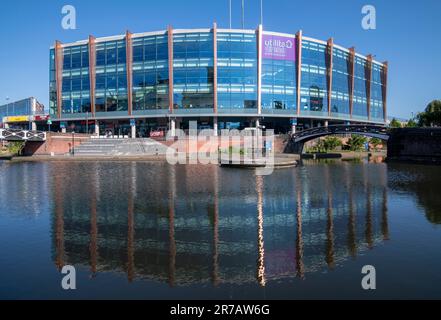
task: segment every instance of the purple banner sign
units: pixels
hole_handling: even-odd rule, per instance
[[[263,59],[281,60],[296,61],[296,41],[295,37],[288,37],[271,35],[263,34],[262,37],[263,44],[262,49],[262,55]]]

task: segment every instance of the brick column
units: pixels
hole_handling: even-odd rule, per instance
[[[214,113],[217,114],[218,112],[218,97],[217,92],[218,82],[217,77],[218,73],[217,66],[217,56],[218,58],[217,51],[217,23],[214,23],[213,26],[213,78],[213,99]]]
[[[300,115],[301,105],[301,80],[302,52],[302,30],[301,30],[296,33],[297,45],[297,96],[297,102],[296,100],[297,108],[297,115]]]
[[[91,113],[94,118],[96,113],[95,99],[96,77],[96,40],[93,36],[89,36],[88,49],[89,47],[89,71],[90,89],[90,93]]]
[[[355,48],[353,47],[349,49],[349,62],[348,60],[349,68],[349,75],[350,79],[349,92],[350,115],[350,116],[352,120],[353,114],[353,106],[354,96],[355,76]]]
[[[367,99],[368,119],[371,120],[371,86],[372,80],[371,82],[372,74],[372,63],[373,59],[372,55],[368,55],[366,64],[365,69],[365,75],[367,87],[366,93]]]
[[[168,26],[167,30],[168,38],[168,53],[169,65],[168,63],[169,69],[169,112],[173,114],[174,104],[174,97],[173,86],[174,82],[173,69],[173,30],[172,26]]]
[[[56,41],[55,44],[55,64],[56,72],[55,70],[56,82],[57,106],[57,118],[59,119],[61,118],[62,106],[62,84],[63,62],[63,50],[62,45],[60,41]]]
[[[387,97],[388,69],[388,63],[387,61],[383,63],[383,69],[381,73],[382,75],[382,92],[383,106],[384,120],[386,123],[387,119]]]
[[[132,34],[128,31],[127,30],[125,40],[126,38],[126,62],[127,84],[127,88],[128,110],[128,115],[131,116],[133,112],[133,100],[132,93],[133,95],[132,84],[132,70],[133,60],[132,55],[133,57],[132,42]]]
[[[259,26],[256,33],[257,37],[258,62],[258,76],[257,81],[258,79],[257,98],[257,113],[260,115],[262,112],[262,51],[263,45],[262,43],[263,27],[264,26],[260,25]]]
[[[327,102],[328,114],[330,117],[331,113],[332,93],[333,68],[333,52],[334,42],[333,38],[330,38],[327,42],[327,87],[328,93]]]

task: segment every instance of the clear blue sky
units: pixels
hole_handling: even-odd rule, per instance
[[[441,9],[441,0],[406,1],[402,0],[325,0],[307,1],[285,0],[264,0],[264,26],[265,30],[293,33],[302,28],[305,35],[325,40],[333,36],[336,43],[346,47],[355,46],[357,51],[363,54],[373,53],[379,61],[390,61],[389,81],[389,115],[408,118],[412,112],[422,111],[429,101],[441,98]],[[35,1],[15,0],[0,2],[0,104],[4,103],[7,96],[12,100],[34,96],[48,107],[49,48],[57,39],[63,42],[69,42],[86,39],[90,33],[98,37],[121,34],[127,30],[138,32],[161,30],[171,23],[175,28],[187,28],[210,27],[215,20],[220,27],[228,27],[228,0],[154,0],[68,0],[61,1],[53,0]],[[367,32],[361,28],[361,7],[366,4],[373,4],[377,10],[377,30]],[[66,31],[61,28],[61,8],[67,4],[75,5],[77,12],[77,30]],[[255,28],[259,22],[259,0],[246,0],[246,28]],[[240,27],[240,0],[233,0],[233,27]]]

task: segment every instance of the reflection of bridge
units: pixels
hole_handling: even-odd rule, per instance
[[[46,132],[40,131],[33,131],[17,129],[0,129],[0,140],[13,141],[35,141],[39,142],[46,141]]]
[[[331,126],[327,126],[314,128],[306,130],[293,134],[289,143],[287,152],[288,151],[296,153],[301,153],[303,148],[304,143],[324,136],[332,135],[336,135],[357,134],[365,136],[378,138],[387,141],[389,138],[389,133],[388,128],[383,126],[373,125],[335,125]]]

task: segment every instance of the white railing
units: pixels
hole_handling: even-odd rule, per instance
[[[19,129],[0,129],[0,140],[13,141],[46,141],[47,135],[46,137],[46,132],[40,131],[21,130]]]

